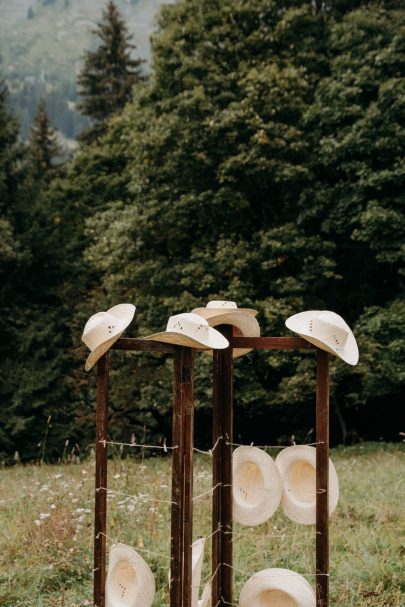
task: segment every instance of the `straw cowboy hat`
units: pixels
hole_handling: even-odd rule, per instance
[[[212,588],[210,583],[207,583],[204,588],[201,598],[198,602],[198,607],[212,607]]]
[[[278,455],[275,461],[283,482],[283,491],[281,501],[281,505],[285,514],[295,522],[303,524],[315,524],[316,520],[316,447],[302,445],[286,447]],[[329,460],[329,516],[336,508],[339,496],[339,489],[338,480],[335,468],[331,460]]]
[[[154,577],[149,567],[142,557],[132,548],[124,544],[118,543],[110,547],[109,562],[106,584],[106,607],[151,607],[155,594],[155,582]]]
[[[125,303],[116,305],[105,312],[99,312],[90,317],[85,326],[83,331],[82,340],[91,351],[87,359],[84,370],[89,371],[97,361],[112,345],[120,337],[131,322],[134,316],[136,309],[134,305]]]
[[[183,313],[170,317],[168,321],[166,331],[151,335],[145,338],[151,340],[196,348],[205,348],[223,349],[229,346],[228,340],[220,333],[216,330],[210,327],[207,321],[196,314],[192,313]]]
[[[274,514],[280,503],[282,492],[282,483],[280,475],[274,461],[268,454],[256,447],[240,446],[233,453],[233,519],[243,525],[252,526],[261,524]]]
[[[205,538],[200,538],[192,543],[192,594],[191,607],[200,607],[201,601],[198,600],[199,591],[204,554]],[[169,588],[171,584],[171,570],[169,568],[168,576]],[[209,607],[209,603],[203,603],[203,607]],[[204,592],[206,595],[206,588],[204,588],[203,597],[204,599]]]
[[[315,592],[305,578],[295,572],[286,569],[278,568],[272,568],[263,570],[254,575],[246,582],[241,591],[239,602],[239,607],[315,607],[316,603],[316,599]]]
[[[192,547],[192,598],[191,607],[198,607],[199,600],[198,602],[199,591],[201,580],[201,576],[203,561],[204,554],[205,538],[201,538],[193,542]]]
[[[233,336],[252,337],[260,337],[260,327],[256,319],[257,311],[245,308],[238,308],[236,303],[232,301],[210,301],[205,308],[195,308],[192,312],[206,319],[212,327],[224,324],[233,326]],[[251,351],[251,348],[235,348],[233,351],[233,357],[235,358]],[[207,354],[212,355],[212,351],[207,352]]]
[[[357,364],[359,357],[358,347],[354,336],[350,328],[341,316],[333,312],[325,310],[322,311],[312,310],[293,315],[284,322],[288,328],[316,346],[340,358],[347,363],[353,366]]]

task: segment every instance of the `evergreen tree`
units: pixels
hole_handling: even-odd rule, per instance
[[[61,149],[58,140],[57,134],[51,125],[49,117],[47,113],[44,101],[40,99],[31,129],[30,144],[30,158],[34,177],[39,178],[49,176],[49,174],[55,166],[55,161],[61,153]]]
[[[145,79],[140,68],[144,60],[131,58],[132,52],[136,47],[131,43],[132,35],[128,34],[126,24],[114,2],[109,1],[103,13],[102,19],[93,33],[101,39],[101,43],[96,51],[86,51],[84,65],[78,80],[82,100],[78,107],[81,111],[99,124],[99,128],[93,127],[93,133],[101,133],[100,125],[112,115],[121,111],[127,101],[131,98],[133,86]]]

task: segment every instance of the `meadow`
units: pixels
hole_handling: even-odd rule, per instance
[[[86,461],[56,465],[18,465],[0,470],[0,607],[83,607],[92,605],[94,460],[90,456]],[[405,551],[404,537],[405,503],[405,462],[403,445],[365,443],[357,446],[333,449],[331,453],[339,478],[340,498],[336,512],[332,515],[330,533],[331,607],[400,607],[404,605],[405,577],[401,564]],[[118,540],[136,548],[147,561],[155,575],[157,591],[153,607],[168,607],[168,584],[170,500],[170,456],[137,458],[125,452],[109,461],[108,544]],[[315,528],[295,524],[285,517],[280,509],[267,522],[257,527],[234,526],[234,601],[237,605],[240,589],[251,574],[267,567],[285,567],[303,574],[313,584]],[[211,535],[209,492],[194,502],[194,537]],[[197,453],[195,457],[195,496],[200,495],[211,488],[210,456]],[[206,541],[203,579],[209,580],[210,540]]]

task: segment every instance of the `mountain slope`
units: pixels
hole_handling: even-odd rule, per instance
[[[22,132],[25,136],[29,129],[38,99],[42,96],[46,98],[48,110],[55,125],[68,137],[74,137],[85,125],[83,117],[76,115],[73,108],[76,97],[75,81],[80,68],[84,50],[94,48],[97,44],[97,39],[92,35],[92,31],[100,19],[105,2],[100,0],[12,0],[0,0],[0,77],[7,81],[11,92],[12,108],[22,121]],[[128,29],[133,35],[133,41],[137,47],[135,55],[150,60],[149,38],[154,26],[155,16],[163,0],[116,0],[116,4],[127,21]]]

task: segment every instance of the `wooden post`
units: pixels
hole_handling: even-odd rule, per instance
[[[106,525],[107,503],[107,444],[102,441],[107,441],[108,413],[108,388],[109,366],[109,353],[107,352],[97,361],[97,393],[96,416],[96,455],[95,478],[95,514],[94,537],[94,576],[93,597],[94,607],[105,607],[106,560]]]
[[[176,346],[174,352],[173,412],[173,429],[172,482],[171,554],[170,607],[191,607],[192,585],[192,529],[193,465],[194,377],[193,365],[194,355],[192,348]]]
[[[222,350],[214,350],[213,371],[213,443],[216,447],[213,453],[213,484],[214,488],[212,502],[212,530],[214,534],[212,541],[212,606],[232,604],[232,567],[233,562],[232,549],[232,521],[233,517],[232,508],[233,503],[232,494],[232,452],[233,432],[233,366],[232,347]],[[228,340],[232,335],[232,327],[228,325],[216,326]]]
[[[318,348],[317,353],[317,380],[316,405],[316,521],[316,607],[328,607],[329,583],[329,477],[329,354]]]

